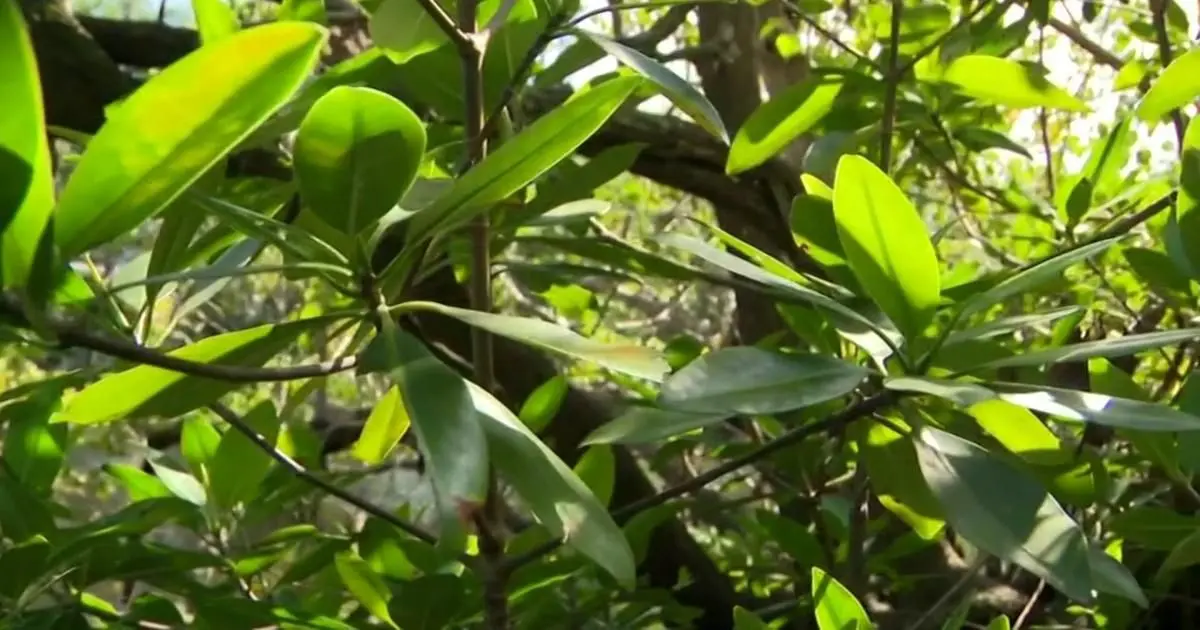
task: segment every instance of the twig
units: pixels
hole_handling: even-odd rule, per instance
[[[892,146],[894,132],[898,87],[901,77],[898,71],[901,21],[904,4],[903,0],[892,0],[891,30],[889,42],[888,69],[886,76],[886,83],[882,117],[881,141],[879,167],[886,173],[891,174]]]
[[[1118,71],[1124,64],[1120,58],[1089,38],[1076,27],[1052,17],[1048,22],[1049,25],[1093,56],[1096,61]]]
[[[879,65],[869,57],[840,40],[836,35],[822,26],[802,9],[789,0],[783,0],[784,4],[790,9],[793,16],[808,26],[836,47],[851,55],[858,61],[867,65],[874,71],[881,71]]]
[[[819,421],[794,428],[776,438],[737,458],[728,461],[697,476],[627,505],[613,511],[612,516],[619,520],[636,514],[697,490],[718,479],[747,465],[751,464],[814,435],[841,429],[888,406],[901,396],[899,392],[886,391],[865,399]],[[524,565],[556,549],[562,542],[556,540],[545,544],[526,553],[509,559],[508,564],[510,570]]]
[[[1170,65],[1173,59],[1173,55],[1165,15],[1167,0],[1150,0],[1153,23],[1155,28],[1160,60],[1164,69]],[[1182,151],[1185,132],[1185,125],[1179,109],[1173,109],[1170,114],[1176,134],[1179,150]]]
[[[708,3],[716,4],[721,3],[729,4],[731,0],[651,0],[647,1],[608,5],[581,13],[566,23],[565,28],[572,28],[594,17],[608,13],[613,13],[621,11],[642,8],[652,8],[671,7],[679,5],[686,5],[689,9],[697,4]]]
[[[92,332],[77,324],[56,318],[47,318],[47,324],[61,347],[73,347],[86,349],[119,359],[191,375],[238,383],[263,382],[276,382],[323,377],[355,368],[359,362],[359,355],[347,356],[317,363],[294,366],[273,368],[254,367],[215,363],[204,363],[187,360],[127,341]],[[31,325],[19,303],[9,296],[0,296],[0,312],[27,327]]]
[[[1041,143],[1046,162],[1046,172],[1045,176],[1049,199],[1054,200],[1056,196],[1056,184],[1054,170],[1054,155],[1050,143],[1048,127],[1048,108],[1042,107],[1039,111],[1039,123]],[[1043,26],[1039,29],[1038,50],[1038,64],[1043,65],[1045,38],[1045,27]]]
[[[367,513],[388,523],[407,534],[430,545],[435,545],[437,541],[435,537],[416,526],[401,519],[388,511],[345,490],[315,475],[298,462],[281,451],[269,441],[244,422],[238,414],[223,404],[215,403],[208,407],[220,418],[252,442],[265,453],[305,482]]]
[[[1046,582],[1044,579],[1039,581],[1035,590],[1013,624],[1012,630],[1020,630],[1029,618],[1039,599],[1046,586]]]
[[[440,30],[461,50],[475,45],[463,31],[458,29],[452,17],[434,0],[418,0],[425,13],[432,19]]]

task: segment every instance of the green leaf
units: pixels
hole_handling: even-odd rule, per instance
[[[642,346],[627,344],[608,344],[583,337],[566,328],[541,320],[462,309],[430,302],[410,302],[403,305],[414,310],[426,310],[454,318],[467,324],[510,339],[541,349],[592,362],[615,371],[657,382],[669,371],[669,367],[659,352]]]
[[[242,385],[238,382],[193,376],[149,365],[140,365],[104,377],[69,398],[53,420],[81,424],[99,424],[118,420],[153,416],[174,417],[210,403]],[[333,322],[338,318],[330,316],[272,325],[264,325],[213,336],[168,353],[172,357],[193,362],[241,366],[260,366],[284,349],[302,333]]]
[[[4,463],[15,478],[33,493],[48,498],[63,463],[68,443],[68,431],[65,425],[51,424],[50,419],[59,402],[60,391],[55,388],[38,389],[35,394],[25,399],[7,403],[0,407],[0,423],[7,427],[3,440],[2,458]]]
[[[1151,123],[1158,123],[1172,111],[1194,102],[1200,95],[1200,48],[1193,48],[1170,63],[1153,83],[1137,106],[1136,113],[1141,120]]]
[[[665,96],[692,118],[702,127],[726,143],[730,141],[720,114],[704,95],[691,83],[680,77],[660,63],[639,52],[603,35],[578,29],[573,29],[577,35],[588,39],[619,62],[631,68],[661,88]]]
[[[857,446],[859,454],[867,468],[871,485],[882,505],[911,527],[917,535],[926,540],[933,540],[943,529],[945,522],[941,507],[931,492],[921,472],[912,440],[881,422],[874,422],[858,430]],[[891,423],[904,427],[908,425],[896,417],[889,417]]]
[[[1179,270],[1192,279],[1200,280],[1200,239],[1197,235],[1200,230],[1200,117],[1193,117],[1188,124],[1183,138],[1179,168],[1179,188],[1175,207],[1171,209],[1168,222],[1163,231],[1163,238],[1166,251]]]
[[[366,352],[379,358],[359,367],[361,372],[377,369],[387,370],[391,381],[398,389],[440,504],[445,511],[468,510],[481,504],[486,495],[489,463],[489,452],[484,430],[475,408],[474,397],[465,380],[430,353],[418,339],[397,328],[393,320],[385,318],[385,326]],[[444,528],[454,526],[448,521],[443,521]]]
[[[1115,535],[1131,543],[1156,551],[1169,551],[1190,535],[1200,530],[1200,518],[1194,515],[1186,515],[1170,508],[1145,505],[1132,507],[1117,514],[1109,521],[1108,528]]]
[[[591,559],[607,571],[624,587],[632,588],[635,577],[634,557],[624,534],[592,492],[559,458],[495,398],[472,383],[466,382],[486,435],[493,462],[500,474],[525,502],[539,522],[556,537],[565,538],[567,544]]]
[[[848,155],[839,159],[834,186],[834,212],[841,244],[850,267],[867,293],[909,339],[919,337],[931,321],[940,300],[938,260],[925,224],[913,205],[887,175],[862,156]]]
[[[1037,286],[1055,279],[1061,279],[1062,274],[1068,267],[1094,256],[1107,249],[1124,237],[1116,237],[1088,244],[1061,253],[1016,272],[971,298],[964,304],[960,313],[960,318],[994,306],[1015,295],[1025,294]]]
[[[917,434],[918,459],[927,482],[944,509],[947,521],[959,534],[978,547],[1000,558],[1017,564],[1046,581],[1064,594],[1082,603],[1093,602],[1091,573],[1086,541],[1080,528],[1033,477],[994,458],[983,448],[959,437],[930,427],[922,427]]]
[[[368,417],[359,437],[352,449],[352,454],[361,461],[368,464],[377,464],[384,461],[404,436],[411,423],[399,387],[393,386],[379,400]]]
[[[65,256],[69,258],[127,232],[160,211],[288,100],[313,69],[327,37],[324,28],[306,23],[288,22],[254,27],[194,51],[152,77],[121,104],[89,144],[62,193],[56,212],[55,237]]]
[[[321,220],[344,233],[355,235],[371,227],[399,201],[416,177],[426,147],[426,134],[419,118],[405,105],[389,95],[369,88],[338,86],[322,96],[308,112],[299,129],[295,147],[294,166],[302,198]]]
[[[170,493],[192,504],[203,507],[207,502],[207,496],[203,486],[195,477],[187,473],[176,470],[158,461],[151,459],[147,461],[158,478]]]
[[[972,370],[1044,365],[1067,362],[1076,362],[1097,357],[1111,358],[1130,355],[1167,346],[1185,343],[1200,338],[1200,328],[1189,328],[1115,337],[1101,340],[1085,342],[1038,351],[1024,353],[979,364]]]
[[[1118,595],[1134,602],[1144,609],[1149,608],[1149,603],[1136,578],[1124,564],[1101,549],[1096,547],[1091,547],[1088,554],[1094,583],[1097,591]]]
[[[192,474],[202,481],[203,485],[208,486],[208,465],[215,454],[221,439],[221,434],[212,426],[207,417],[196,415],[185,418],[181,431],[180,450]]]
[[[205,45],[211,45],[236,33],[240,28],[240,22],[233,8],[223,0],[192,0],[192,4],[196,25],[201,41]]]
[[[959,343],[975,340],[980,340],[1009,335],[1018,330],[1043,326],[1060,319],[1082,312],[1084,308],[1077,305],[1071,305],[1043,313],[1034,313],[1011,316],[992,320],[973,328],[953,332],[948,336],[943,344],[943,348]]]
[[[967,127],[953,130],[953,136],[967,148],[972,151],[981,152],[991,149],[1002,149],[1033,159],[1027,148],[1000,132],[983,127]]]
[[[1200,529],[1197,529],[1172,548],[1160,566],[1159,573],[1164,574],[1177,571],[1200,563]]]
[[[283,0],[276,15],[278,21],[306,21],[321,24],[327,24],[327,16],[324,0]]]
[[[749,170],[762,164],[779,153],[798,137],[813,128],[831,109],[844,84],[843,77],[836,75],[826,74],[815,76],[791,86],[758,107],[744,122],[734,138],[726,163],[726,174],[736,174]]]
[[[967,408],[968,413],[973,416],[978,424],[1008,450],[1031,463],[1050,466],[1068,464],[1074,459],[1069,449],[1065,449],[1058,438],[1052,431],[1027,409],[1001,399],[994,399],[979,402]]]
[[[4,103],[4,115],[0,117],[0,241],[0,266],[3,288],[21,287],[29,279],[35,257],[54,204],[54,178],[44,120],[43,97],[32,43],[18,2],[4,2],[0,7],[0,77],[0,102]]]
[[[869,630],[874,627],[864,608],[851,591],[823,570],[814,566],[811,570],[811,594],[814,602],[815,616],[819,630]]]
[[[424,8],[421,3],[413,0],[383,0],[373,12],[369,25],[371,40],[382,49],[394,63],[400,64],[450,44],[449,39]],[[496,12],[506,4],[495,0],[485,0],[479,3],[477,20],[481,25],[489,22]],[[455,0],[442,0],[438,3],[454,16],[457,4]],[[514,20],[521,11],[510,11],[508,20]]]
[[[768,625],[752,612],[740,606],[735,606],[733,612],[734,630],[769,630]]]
[[[1080,172],[1070,181],[1070,185],[1064,185],[1059,188],[1059,197],[1056,204],[1070,226],[1077,225],[1091,207],[1096,192],[1105,192],[1119,182],[1120,171],[1128,161],[1131,148],[1136,137],[1131,127],[1133,121],[1127,117],[1116,121],[1111,131],[1092,146],[1088,161]]]
[[[803,408],[839,398],[853,391],[868,374],[865,368],[831,357],[812,354],[785,354],[750,346],[721,349],[702,356],[669,377],[662,387],[657,403],[670,409],[694,413],[735,415],[763,415]]]
[[[986,630],[1011,630],[1011,625],[1007,616],[1001,614],[1001,616],[994,618],[987,626]]]
[[[388,608],[388,603],[391,598],[391,592],[383,578],[374,571],[366,561],[348,550],[337,554],[333,560],[338,575],[347,589],[371,614],[394,628],[400,628],[392,620]]]
[[[1016,108],[1042,107],[1077,112],[1091,111],[1086,104],[1047,80],[1044,71],[1033,64],[984,55],[964,55],[951,62],[940,79],[956,87],[960,93],[990,104]]]
[[[1160,293],[1175,292],[1188,295],[1192,291],[1190,279],[1183,275],[1168,255],[1160,251],[1146,248],[1128,247],[1122,249],[1121,253],[1134,273],[1153,290]]]
[[[718,423],[730,417],[730,413],[695,413],[637,405],[631,408],[620,416],[596,429],[584,440],[584,444],[634,444],[654,442]]]
[[[40,582],[44,571],[50,567],[45,566],[51,555],[52,547],[49,541],[42,535],[36,535],[7,549],[0,556],[0,601],[16,603],[22,601],[27,590]],[[19,613],[19,607],[15,606],[9,610]]]
[[[209,495],[215,505],[222,508],[229,508],[239,503],[252,501],[257,495],[259,488],[270,472],[275,461],[260,446],[234,428],[229,427],[222,435],[215,453],[209,463]],[[278,440],[281,424],[273,403],[264,400],[242,416],[242,422],[264,438],[267,444],[275,446]]]
[[[171,497],[172,493],[161,479],[138,468],[129,465],[116,463],[104,464],[103,470],[118,481],[125,489],[129,495],[130,501],[134,503],[158,498]]]
[[[609,506],[613,494],[615,479],[615,458],[612,448],[606,445],[593,445],[587,448],[574,467],[573,471],[605,507]]]
[[[535,433],[539,432],[549,424],[557,414],[569,391],[569,384],[565,376],[559,374],[546,381],[531,393],[524,402],[519,412],[519,418],[525,426]]]
[[[516,193],[556,164],[570,155],[611,117],[625,100],[643,81],[636,77],[623,77],[607,81],[577,95],[527,127],[458,179],[452,187],[428,208],[417,213],[410,221],[408,240],[412,244],[428,237],[434,229],[447,230],[467,222],[471,217]]]

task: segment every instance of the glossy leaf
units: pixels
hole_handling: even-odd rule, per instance
[[[4,115],[0,117],[0,242],[0,266],[3,286],[7,288],[22,286],[29,278],[38,246],[51,215],[54,202],[54,185],[49,145],[45,131],[42,91],[32,44],[19,3],[9,1],[0,4],[0,77],[0,102],[4,103]]]
[[[1062,465],[1072,461],[1073,455],[1069,449],[1064,448],[1060,440],[1052,431],[1027,409],[1001,399],[994,399],[980,402],[968,407],[967,412],[974,417],[977,423],[1009,451],[1034,464],[1047,465]]]
[[[818,630],[869,630],[874,627],[864,608],[851,591],[823,570],[814,566],[811,570],[811,593],[813,600]]]
[[[1045,73],[1034,65],[991,56],[973,54],[957,57],[946,69],[940,80],[956,87],[960,93],[986,103],[1016,108],[1042,107],[1075,112],[1088,112],[1088,106],[1061,88],[1050,83],[1045,77]]]
[[[79,424],[99,424],[118,420],[153,416],[174,417],[205,405],[240,386],[238,382],[189,375],[149,365],[140,365],[105,377],[67,399],[63,409],[55,415],[55,420]],[[271,325],[264,325],[209,337],[167,353],[172,357],[193,362],[245,366],[260,366],[289,345],[302,333],[333,322],[334,318],[323,317]]]
[[[1080,528],[1034,478],[997,460],[979,446],[952,434],[924,426],[918,433],[918,458],[927,482],[944,509],[947,522],[961,535],[973,544],[994,555],[1019,565],[1079,602],[1089,603],[1093,600],[1091,575],[1086,541]],[[1001,495],[1005,501],[995,501]]]
[[[891,179],[864,157],[850,154],[839,161],[834,183],[834,212],[841,244],[850,267],[867,293],[909,339],[919,337],[930,322],[940,301],[940,274],[937,255],[928,236],[928,229],[913,205]]]
[[[208,466],[209,472],[209,496],[218,507],[227,508],[239,503],[252,501],[274,464],[274,460],[257,444],[234,428],[227,427]],[[262,437],[270,445],[275,446],[279,440],[281,422],[271,401],[265,401],[255,406],[242,417],[243,422]]]
[[[1018,271],[971,298],[963,305],[960,316],[963,317],[996,305],[1013,296],[1023,294],[1042,284],[1061,277],[1062,273],[1070,266],[1099,254],[1119,241],[1123,237],[1115,237],[1079,247],[1059,254]]]
[[[1136,113],[1141,120],[1152,123],[1158,122],[1174,110],[1194,102],[1200,95],[1200,49],[1193,48],[1186,53],[1173,60],[1155,80],[1138,105]]]
[[[471,399],[487,437],[487,443],[496,467],[502,477],[524,501],[542,526],[603,568],[626,588],[633,587],[635,572],[633,554],[623,533],[593,493],[559,458],[496,399],[468,381]]]
[[[1063,318],[1079,313],[1084,310],[1081,306],[1071,305],[1043,313],[1031,313],[995,319],[973,328],[956,331],[948,335],[942,347],[972,340],[990,339],[999,336],[1005,336],[1022,329],[1044,326]]]
[[[187,473],[179,471],[165,464],[152,459],[147,460],[155,475],[172,494],[195,505],[203,507],[207,504],[207,495],[202,484],[193,476]]]
[[[329,225],[347,234],[354,235],[369,228],[398,203],[415,178],[425,150],[426,134],[420,119],[404,104],[385,93],[368,88],[341,86],[333,89],[320,98],[309,111],[300,126],[295,147],[294,166],[302,198],[319,218]]]
[[[670,409],[695,413],[757,415],[770,414],[807,407],[841,397],[853,391],[868,374],[865,368],[832,357],[810,354],[785,354],[747,346],[721,349],[702,356],[672,375],[664,382],[658,400],[659,404]]]
[[[725,168],[728,174],[735,174],[746,171],[762,164],[783,150],[798,137],[808,131],[821,121],[831,109],[844,84],[840,75],[819,75],[792,85],[755,109],[737,132],[730,149]]]
[[[469,325],[545,350],[592,362],[615,371],[657,382],[669,371],[669,367],[659,352],[643,346],[628,344],[607,344],[583,337],[566,328],[541,320],[464,309],[428,302],[411,302],[404,305],[413,309],[427,310],[457,319]]]
[[[718,423],[730,417],[730,413],[695,413],[639,405],[632,407],[613,420],[596,429],[585,439],[584,444],[637,444],[654,442]]]
[[[56,211],[55,238],[66,257],[74,256],[129,231],[156,214],[286,102],[314,67],[327,37],[323,28],[306,23],[286,22],[255,27],[196,50],[152,77],[122,103],[89,144],[61,195]]]
[[[392,451],[399,443],[410,426],[410,419],[399,388],[393,385],[378,401],[368,417],[359,437],[352,449],[352,454],[361,461],[368,464],[377,464],[385,460]]]
[[[1180,570],[1200,563],[1200,530],[1195,530],[1189,535],[1172,548],[1160,566],[1159,573],[1167,573]]]
[[[383,621],[393,628],[399,628],[392,619],[388,610],[388,603],[391,598],[391,592],[386,582],[371,568],[367,562],[352,552],[348,551],[336,554],[334,564],[338,575],[348,591],[375,617]]]
[[[391,319],[385,319],[387,323],[366,352],[372,360],[359,368],[361,372],[386,370],[393,385],[397,387],[442,509],[450,512],[470,510],[482,504],[487,488],[489,453],[484,430],[475,408],[474,397],[465,380],[431,354],[419,340],[397,327]]]
[[[660,63],[631,48],[600,34],[576,29],[575,34],[588,39],[622,64],[631,68],[658,86],[666,97],[701,126],[724,142],[728,143],[729,138],[720,114],[704,95],[691,83],[683,79]]]
[[[500,202],[526,186],[555,165],[569,156],[607,121],[642,82],[639,77],[623,77],[607,81],[573,97],[564,104],[531,124],[505,143],[457,180],[451,188],[429,207],[412,216],[408,241],[415,242],[428,237],[433,229],[449,229],[464,223],[477,213]]]
[[[1200,328],[1181,329],[1130,335],[1080,343],[1038,351],[1028,352],[980,364],[974,369],[993,369],[1003,367],[1038,366],[1066,362],[1076,362],[1096,357],[1110,358],[1130,355],[1153,349],[1185,343],[1200,338]]]

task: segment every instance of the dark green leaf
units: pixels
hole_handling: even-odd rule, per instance
[[[385,93],[367,88],[340,86],[333,89],[320,98],[309,111],[300,126],[295,147],[294,166],[302,197],[317,216],[329,225],[347,234],[354,235],[368,229],[395,205],[414,180],[426,149],[426,134],[419,118],[404,104]]]
[[[382,578],[372,570],[369,564],[361,558],[351,552],[343,552],[336,555],[334,563],[339,576],[349,592],[373,615],[394,628],[400,628],[392,620],[388,608],[388,603],[391,598],[391,592]]]
[[[726,413],[694,413],[639,405],[632,408],[616,418],[593,431],[585,440],[584,444],[626,444],[649,443],[715,424],[728,418],[733,414]]]
[[[1115,237],[1069,250],[1021,270],[1011,275],[972,297],[963,306],[959,316],[963,317],[991,307],[1015,295],[1023,294],[1040,285],[1055,279],[1061,279],[1063,272],[1070,266],[1100,253],[1118,242],[1123,237]]]
[[[209,494],[214,504],[221,508],[229,508],[240,502],[250,502],[255,498],[262,483],[266,478],[273,464],[273,459],[258,445],[234,428],[228,427],[222,436],[216,450],[209,463]],[[278,439],[281,423],[271,402],[265,401],[255,406],[242,417],[242,421],[266,440],[268,444],[275,445]]]
[[[1022,353],[1014,356],[986,362],[976,366],[974,370],[1006,367],[1034,366],[1068,362],[1076,362],[1096,357],[1110,358],[1130,355],[1153,349],[1185,343],[1200,338],[1200,328],[1181,329],[1130,335],[1080,343],[1038,351]]]
[[[948,335],[943,345],[945,347],[968,341],[986,339],[1007,335],[1022,329],[1042,326],[1063,318],[1079,313],[1084,310],[1082,306],[1071,305],[1043,313],[1035,313],[1018,315],[992,320],[973,328],[957,331]]]
[[[1147,248],[1127,247],[1121,252],[1127,263],[1138,277],[1148,284],[1151,289],[1159,293],[1174,292],[1189,294],[1192,290],[1189,278],[1183,275],[1168,255],[1160,251]]]
[[[43,535],[36,535],[5,550],[0,556],[0,601],[15,602],[31,587],[40,581],[52,548],[50,543]]]
[[[670,409],[700,414],[751,415],[770,414],[807,407],[838,398],[852,392],[867,375],[865,368],[832,357],[810,354],[785,354],[748,346],[721,349],[701,357],[669,377],[664,383],[658,400],[659,404]]]
[[[153,76],[121,104],[89,144],[61,195],[55,214],[55,240],[69,258],[125,233],[157,213],[285,103],[313,69],[327,36],[323,28],[305,23],[287,22],[254,27],[197,50]]]
[[[839,160],[834,187],[834,212],[841,244],[847,260],[863,288],[905,335],[909,339],[918,338],[930,322],[940,301],[940,274],[937,256],[929,237],[927,228],[914,206],[888,176],[862,156],[848,155]]]
[[[7,425],[3,441],[3,460],[13,475],[30,491],[41,496],[48,496],[62,466],[67,447],[68,435],[67,426],[49,423],[51,416],[58,406],[61,392],[54,387],[37,391],[28,398],[0,406],[0,421]]]
[[[735,606],[733,612],[734,630],[769,630],[768,625],[752,612],[740,606]]]
[[[1020,565],[1075,600],[1086,603],[1093,601],[1091,573],[1086,541],[1079,527],[1033,477],[994,458],[981,447],[954,435],[929,427],[922,427],[918,433],[917,448],[918,458],[927,482],[944,509],[947,522],[961,535],[973,544],[994,555]],[[995,501],[1001,495],[1004,501]]]

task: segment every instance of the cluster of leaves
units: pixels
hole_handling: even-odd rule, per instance
[[[694,87],[642,52],[581,28],[577,6],[529,0],[480,2],[477,13],[488,40],[479,103],[465,93],[462,48],[424,1],[386,0],[369,7],[375,47],[312,78],[328,34],[311,2],[287,2],[277,21],[244,29],[219,0],[195,1],[202,44],[113,107],[56,196],[36,61],[26,25],[14,2],[0,3],[0,99],[9,111],[0,125],[0,273],[4,324],[20,344],[91,348],[121,361],[112,369],[70,371],[2,394],[6,428],[0,480],[0,603],[13,623],[183,623],[178,600],[198,627],[442,627],[480,623],[497,571],[508,577],[504,600],[530,628],[564,623],[552,592],[567,580],[592,586],[591,600],[567,612],[634,627],[659,613],[655,601],[615,605],[612,584],[632,591],[650,530],[671,512],[671,500],[815,436],[843,435],[843,466],[863,472],[883,507],[925,542],[951,537],[1031,573],[1096,617],[1116,618],[1149,599],[1121,558],[1126,541],[1168,551],[1161,572],[1200,562],[1194,533],[1165,541],[1145,529],[1163,510],[1137,505],[1126,493],[1147,464],[1191,495],[1200,419],[1200,376],[1177,376],[1166,402],[1156,401],[1112,360],[1196,342],[1200,329],[1186,327],[1065,343],[1089,311],[1081,306],[1010,310],[1062,285],[1066,273],[1119,254],[1151,284],[1164,282],[1180,323],[1188,320],[1200,275],[1200,122],[1181,130],[1183,160],[1172,180],[1100,207],[1098,194],[1120,176],[1134,119],[1155,124],[1200,96],[1200,49],[1172,61],[1054,202],[1063,230],[1054,252],[1027,264],[964,278],[938,257],[938,238],[890,173],[894,137],[919,136],[928,124],[957,124],[950,111],[1005,107],[1081,111],[1088,107],[1032,66],[1006,57],[1016,46],[1004,38],[957,34],[1001,28],[998,8],[982,3],[953,25],[949,12],[911,10],[871,37],[897,53],[824,68],[762,105],[731,137],[715,107]],[[862,93],[883,94],[877,123],[842,119],[843,138],[814,148],[792,211],[794,237],[825,269],[822,277],[801,271],[712,225],[715,242],[668,233],[655,253],[613,239],[549,238],[541,228],[585,224],[607,205],[590,199],[593,190],[630,166],[632,154],[576,165],[567,160],[624,106],[660,92],[728,148],[727,173],[744,173],[773,159],[799,135],[830,127],[837,105]],[[773,297],[791,329],[786,340],[668,356],[640,345],[603,343],[543,321],[405,298],[405,289],[441,264],[470,275],[463,227],[489,215],[494,249],[536,238],[627,275],[721,281]],[[564,397],[565,380],[549,381],[514,412],[399,324],[416,314],[452,318],[481,331],[604,368],[648,399],[588,437],[589,450],[573,470],[538,436]],[[293,415],[325,377],[347,371],[387,383],[351,452],[365,464],[386,463],[411,430],[436,497],[428,531],[406,507],[397,513],[364,502],[342,487],[351,477],[316,472],[321,445]],[[105,471],[129,494],[129,505],[97,521],[71,523],[53,497],[54,483],[82,426],[183,416],[180,462],[156,455],[145,470],[113,463]],[[755,419],[762,441],[644,502],[610,512],[616,445],[683,441],[738,416]],[[337,297],[288,319],[175,344],[180,322],[234,278],[262,274],[319,283]],[[621,71],[597,77],[555,110],[514,132],[503,110],[549,40],[568,36],[621,62]],[[833,577],[854,553],[849,527],[832,559],[805,557],[811,589],[793,588],[796,606],[825,629],[872,626],[853,591]],[[271,530],[271,518],[314,487],[368,511],[366,525],[345,534],[302,523]],[[150,221],[159,223],[142,276],[115,280],[73,264]],[[497,566],[472,527],[498,480],[535,522],[507,540]],[[229,179],[226,160],[243,149],[270,147],[294,131],[290,181]],[[494,114],[495,149],[467,168],[472,138],[455,121],[479,106]],[[1095,424],[1113,428],[1134,449],[1133,465],[1074,447]],[[220,401],[239,388],[260,382],[296,382],[281,404],[260,401],[239,415]],[[267,368],[278,355],[317,334],[339,348],[336,358]],[[88,590],[108,581],[141,581],[157,589],[120,608]],[[154,543],[148,534],[170,522],[198,532],[205,548],[187,551]],[[945,134],[964,145],[1014,148],[1006,137],[964,127]],[[1084,362],[1091,389],[1060,388],[1048,368]],[[806,523],[774,538],[794,548],[822,546]],[[1123,240],[1155,218],[1157,248],[1126,247]],[[744,629],[767,627],[756,613],[738,608],[733,623]],[[133,312],[117,295],[144,286],[145,298]],[[885,147],[873,163],[861,148],[882,137]],[[584,191],[554,186],[565,180],[592,182]],[[153,312],[159,303],[175,304],[165,322]],[[284,262],[262,264],[268,250]]]

